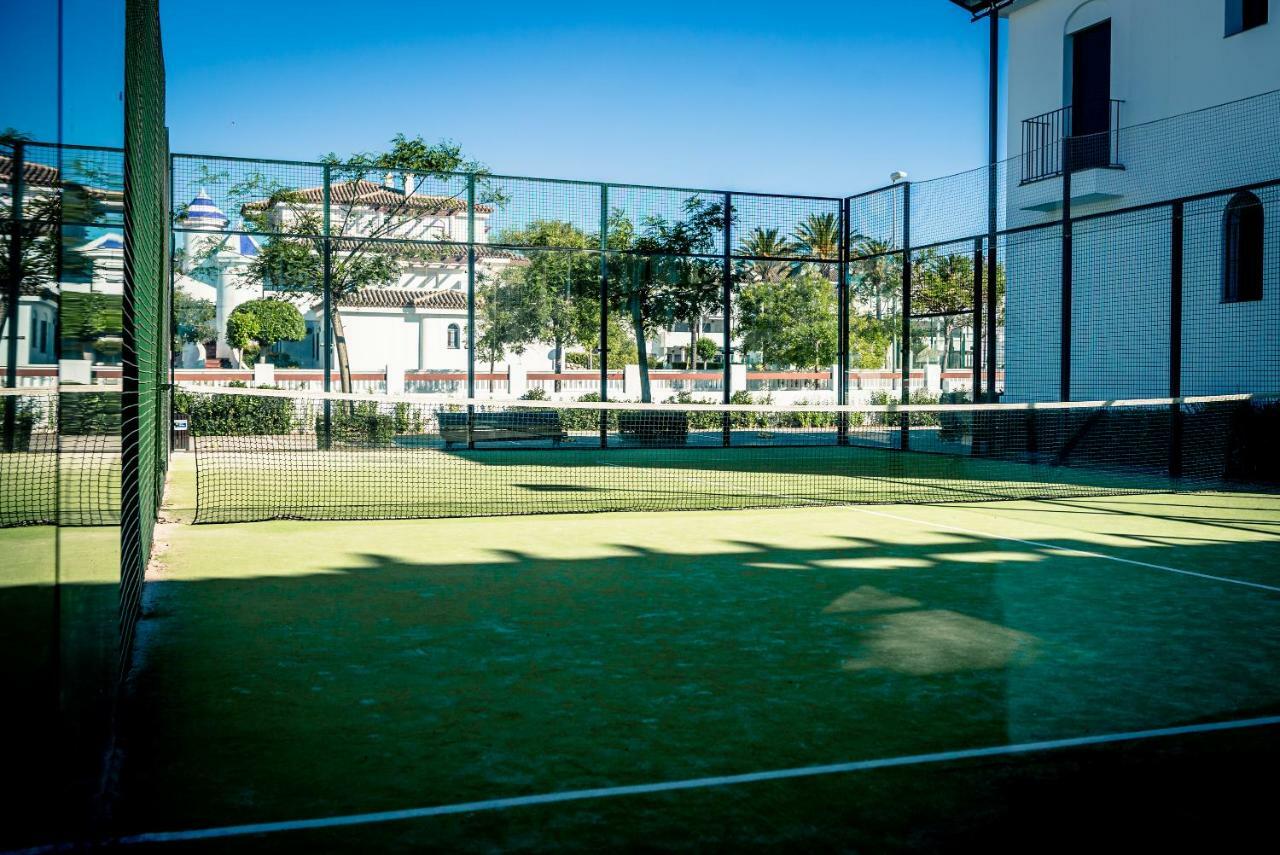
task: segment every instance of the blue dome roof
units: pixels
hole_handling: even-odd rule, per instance
[[[224,228],[228,222],[228,218],[214,203],[205,190],[202,187],[188,205],[182,219],[194,223],[201,223],[220,228]]]

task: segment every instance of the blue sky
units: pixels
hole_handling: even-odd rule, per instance
[[[946,0],[847,0],[841,3],[591,3],[410,3],[387,0],[220,0],[215,4],[162,0],[171,141],[174,151],[302,159],[384,147],[395,132],[454,140],[496,172],[671,185],[836,195],[883,185],[890,171],[904,168],[915,178],[936,177],[980,165],[986,158],[986,29]],[[96,71],[79,58],[95,27],[114,28],[116,2],[65,0],[68,29],[65,142],[109,143],[118,104],[118,65],[94,51]],[[0,99],[0,116],[13,106]]]
[[[333,2],[220,2],[215,15],[207,4],[168,1],[163,8],[173,150],[308,159],[331,150],[341,153],[379,148],[396,132],[457,140],[470,154],[502,173],[833,195],[884,184],[894,168],[927,178],[981,165],[986,156],[986,31],[946,0],[847,0],[841,3],[592,3],[508,2],[433,4],[372,0]],[[443,6],[459,11],[454,17],[434,12]]]

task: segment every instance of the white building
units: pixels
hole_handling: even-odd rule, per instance
[[[1280,390],[1280,189],[1274,186],[1237,194],[1232,189],[1280,178],[1280,9],[1264,0],[1016,0],[999,12],[1008,22],[1008,172],[1005,178],[1007,228],[1057,222],[1062,214],[1062,156],[1067,149],[1075,160],[1071,196],[1073,226],[1070,395],[1074,399],[1159,396],[1169,393],[1172,210],[1167,206],[1089,221],[1090,214],[1205,194],[1184,203],[1181,393],[1189,395]],[[1007,275],[1006,400],[1056,400],[1059,394],[1061,248],[1044,231],[1009,238],[1004,252]],[[1094,135],[1064,150],[1063,136]]]
[[[342,218],[342,236],[333,240],[335,258],[358,248],[362,235],[377,230],[380,239],[439,242],[425,253],[421,242],[399,256],[399,279],[390,285],[363,288],[339,307],[353,372],[439,372],[463,374],[467,367],[467,207],[455,198],[416,191],[417,178],[406,174],[396,183],[390,174],[382,184],[360,180],[333,183],[329,193],[334,218]],[[277,295],[247,273],[262,248],[258,240],[242,231],[202,187],[177,220],[181,256],[174,286],[188,295],[215,303],[217,342],[211,353],[193,344],[184,348],[181,367],[203,367],[210,358],[236,366],[241,357],[226,339],[226,320],[244,301]],[[303,313],[308,333],[304,341],[280,343],[275,350],[303,369],[322,366],[323,324],[315,298],[290,297]],[[478,282],[524,260],[515,253],[487,247],[491,208],[480,203],[474,212]],[[555,367],[555,353],[551,344],[536,342],[508,351],[494,366],[495,373],[551,372]],[[277,203],[268,214],[271,227],[287,233],[292,222],[322,210],[323,187],[295,190],[288,203]],[[690,336],[687,324],[674,324],[670,330],[656,330],[648,344],[648,353],[662,364],[687,363]],[[702,318],[700,334],[720,344],[724,335],[721,316]],[[268,203],[251,200],[242,212],[263,213]],[[487,374],[490,365],[478,356],[476,373]],[[387,228],[387,211],[396,211],[395,221]]]
[[[352,371],[422,371],[465,372],[467,365],[467,252],[452,247],[434,253],[406,252],[399,257],[399,280],[389,285],[364,288],[339,307]],[[202,189],[187,207],[179,221],[183,256],[176,285],[191,296],[215,302],[216,358],[234,363],[240,358],[226,340],[226,320],[235,308],[248,300],[277,295],[245,274],[262,247],[254,238],[230,227],[229,218]],[[331,203],[342,211],[344,231],[333,243],[335,257],[353,252],[361,241],[361,236],[377,228],[388,209],[402,211],[393,228],[381,230],[380,238],[425,241],[466,241],[467,208],[456,199],[414,192],[415,177],[406,175],[403,188],[361,180],[332,184]],[[293,297],[306,319],[307,339],[279,344],[278,350],[301,367],[314,368],[323,365],[323,325],[319,306],[314,298]],[[289,205],[278,203],[269,214],[272,226],[287,232],[291,220],[321,208],[322,187],[299,189]],[[492,275],[518,260],[512,254],[484,247],[488,207],[476,206],[478,276]],[[520,354],[508,353],[498,368],[516,365],[525,370],[550,370],[552,358],[547,348],[532,347]],[[204,355],[194,348],[184,355],[184,365],[203,365]],[[265,209],[266,202],[249,202],[246,208]]]
[[[71,303],[70,294],[104,294],[103,309],[118,309],[123,292],[123,237],[117,226],[64,225],[55,237],[61,237],[60,247],[49,244],[50,234],[30,238],[24,246],[23,261],[27,268],[19,289],[17,357],[18,369],[51,367],[59,362],[58,322],[60,302]],[[120,191],[84,185],[67,179],[57,167],[28,159],[23,164],[23,217],[33,222],[53,217],[50,206],[58,204],[59,196],[73,193],[94,204],[98,218],[104,222],[117,220],[124,204]],[[76,330],[63,328],[62,358],[68,363],[64,376],[78,377],[89,383],[92,365],[117,365],[122,341],[120,328],[95,330],[92,338],[79,342],[80,353],[73,347]],[[11,211],[13,203],[13,158],[0,154],[0,210]],[[0,336],[0,365],[7,365],[9,332],[6,328]],[[51,375],[37,373],[19,377],[20,384],[43,382]]]

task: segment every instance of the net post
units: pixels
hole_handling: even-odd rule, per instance
[[[467,399],[475,399],[475,312],[476,284],[475,241],[475,174],[471,172],[467,176],[466,186],[467,210]],[[473,403],[467,406],[467,447],[470,451],[475,449],[474,433],[475,411]]]
[[[13,145],[11,168],[12,195],[10,218],[10,244],[9,249],[5,328],[7,334],[5,387],[17,388],[18,338],[18,327],[20,290],[20,280],[23,272],[22,255],[23,249],[22,230],[25,154],[25,147],[22,141],[16,141]],[[6,452],[14,451],[17,446],[17,396],[6,396],[4,406],[3,429],[3,447]]]
[[[837,377],[833,377],[837,403],[842,406],[848,403],[847,381],[849,364],[848,344],[849,328],[849,299],[848,276],[849,243],[848,239],[849,207],[848,198],[843,198],[840,205],[839,224],[837,280],[837,323],[838,331],[837,354]],[[843,446],[848,444],[848,414],[842,409],[837,416],[837,444]]]
[[[600,228],[599,237],[600,259],[599,271],[600,285],[599,350],[600,400],[605,403],[608,399],[608,367],[607,363],[608,345],[609,284],[608,267],[608,185],[601,184],[600,189]],[[601,448],[607,448],[608,410],[601,409],[599,416],[599,442]]]
[[[1184,202],[1176,201],[1171,208],[1170,297],[1170,320],[1169,337],[1170,343],[1169,366],[1169,396],[1177,400],[1181,395],[1182,323],[1184,244]],[[1170,424],[1169,475],[1175,479],[1182,476],[1183,419],[1181,406],[1176,400],[1170,404]]]
[[[1066,136],[1063,140],[1063,155],[1061,245],[1060,360],[1060,401],[1067,402],[1071,400],[1072,296],[1073,259],[1071,194],[1072,190],[1072,137]]]
[[[322,286],[322,334],[323,340],[322,375],[322,391],[331,392],[332,352],[333,341],[332,318],[332,257],[331,234],[331,166],[327,163],[323,166],[322,213],[323,220],[322,245],[323,279]],[[323,405],[323,433],[320,444],[323,450],[330,450],[332,443],[332,424],[331,401],[326,398]]]
[[[726,405],[732,401],[731,384],[731,343],[732,331],[731,327],[732,273],[732,224],[733,214],[732,193],[725,193],[723,198],[724,212],[724,234],[722,282],[722,303],[723,321],[722,400]],[[722,445],[728,447],[731,443],[731,421],[729,411],[722,413]],[[696,346],[696,335],[694,341]]]
[[[905,405],[910,403],[911,326],[912,302],[912,270],[910,220],[910,196],[911,182],[902,181],[903,215],[902,322],[900,351],[901,355],[901,381],[900,402]],[[901,413],[900,420],[901,450],[910,450],[910,417],[908,413]]]

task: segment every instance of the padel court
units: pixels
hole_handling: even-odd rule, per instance
[[[1262,794],[1238,770],[1269,768],[1280,711],[1280,496],[1254,493],[1160,493],[997,502],[342,522],[281,521],[194,526],[194,456],[175,456],[148,586],[116,827],[127,844],[194,851],[412,847],[467,851],[718,845],[767,849],[821,838],[833,849],[928,847],[930,840],[990,840],[993,830],[1036,849],[1124,821],[1110,839],[1176,839],[1195,831],[1197,811],[1256,822]]]

